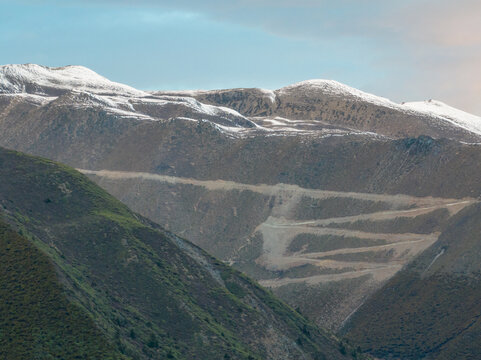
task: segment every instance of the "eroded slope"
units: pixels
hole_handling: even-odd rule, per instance
[[[202,246],[239,269],[254,277],[319,323],[337,329],[350,315],[372,292],[395,274],[409,261],[436,241],[446,220],[476,200],[468,198],[456,199],[314,190],[286,184],[272,185],[254,185],[225,181],[204,181],[145,173],[81,170],[128,203],[137,204],[150,218],[164,218],[164,225],[178,232],[190,235],[194,231],[200,231],[195,238]],[[149,202],[139,206],[135,197],[139,194],[149,194]],[[313,302],[312,292],[324,292]],[[189,213],[188,219],[181,216]]]
[[[480,205],[476,204],[462,211],[451,220],[439,240],[404,270],[400,272],[360,308],[346,325],[344,331],[351,339],[361,345],[362,349],[380,358],[390,358],[411,359],[416,358],[439,359],[475,359],[480,355],[481,333],[480,311],[481,287],[479,253],[480,255],[481,211]]]

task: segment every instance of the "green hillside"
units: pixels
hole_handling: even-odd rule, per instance
[[[120,358],[114,351],[132,359],[338,359],[357,355],[332,336],[320,330],[249,279],[208,255],[190,243],[167,232],[134,213],[82,175],[68,167],[15,152],[0,149],[0,204],[5,220],[25,237],[19,237],[6,229],[1,232],[9,235],[2,240],[2,256],[8,259],[0,266],[6,266],[2,279],[8,286],[28,289],[25,296],[10,291],[2,296],[13,299],[3,304],[9,314],[22,313],[18,319],[6,320],[15,331],[22,332],[37,325],[45,332],[38,332],[33,340],[28,337],[4,335],[11,330],[1,328],[1,341],[16,341],[23,351],[34,351],[27,357],[35,359],[35,352],[46,354],[44,358],[77,358],[58,351],[72,351],[81,358]],[[56,299],[47,298],[41,304],[47,313],[38,312],[34,321],[21,321],[29,315],[30,298],[44,299],[36,294],[44,291]],[[16,273],[13,264],[31,263],[35,270]],[[35,260],[23,250],[15,253],[19,261],[10,255],[10,250],[17,247],[24,248],[35,255]],[[31,283],[35,277],[45,278],[46,286],[35,280],[37,285]],[[11,345],[11,351],[20,351],[18,346]],[[75,330],[69,327],[70,321],[75,321]],[[67,345],[74,339],[76,347]],[[52,274],[55,267],[57,278]],[[29,346],[20,346],[22,341]]]
[[[33,359],[117,359],[121,357],[108,342],[96,327],[92,320],[77,306],[67,300],[57,280],[54,268],[47,256],[40,251],[26,239],[10,229],[8,225],[0,220],[0,358],[12,360]]]

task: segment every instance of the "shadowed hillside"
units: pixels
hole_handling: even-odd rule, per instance
[[[118,359],[123,357],[100,331],[82,309],[68,300],[58,282],[53,264],[48,257],[40,251],[28,240],[15,232],[0,219],[0,358],[9,360],[40,359]]]
[[[211,257],[190,243],[167,232],[134,213],[76,171],[49,161],[0,149],[0,202],[3,214],[9,223],[25,235],[29,241],[7,231],[7,238],[2,237],[3,250],[2,255],[7,261],[3,278],[10,285],[15,277],[28,290],[32,274],[19,274],[7,249],[27,263],[35,262],[32,256],[13,250],[17,247],[28,250],[40,259],[38,265],[47,276],[48,289],[56,290],[59,309],[50,308],[51,316],[57,311],[61,316],[84,319],[85,325],[71,334],[85,337],[85,348],[92,348],[103,358],[102,352],[116,354],[107,345],[92,338],[97,332],[113,344],[115,351],[133,359],[162,359],[167,358],[190,359],[296,359],[304,357],[310,359],[343,359],[337,339],[321,331],[250,280]],[[8,313],[23,312],[22,316],[28,316],[29,297],[28,292],[21,304],[16,296],[7,308]],[[55,319],[38,313],[38,323],[46,332],[48,322],[55,326]],[[59,318],[59,332],[68,331],[68,322]],[[47,261],[53,261],[60,286],[53,275],[53,268]],[[47,335],[39,334],[38,340],[43,347]],[[15,240],[15,248],[8,245],[9,237]],[[14,325],[15,331],[22,331],[22,325]],[[68,351],[86,351],[82,347]],[[43,289],[33,289],[32,296]],[[62,339],[68,345],[69,336]],[[32,244],[42,251],[42,256]],[[64,351],[61,341],[58,346]]]

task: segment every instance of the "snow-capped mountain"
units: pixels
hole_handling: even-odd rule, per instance
[[[351,99],[352,101],[363,102],[405,113],[409,115],[432,118],[438,121],[440,126],[451,124],[459,127],[476,134],[481,135],[481,117],[468,113],[450,106],[440,101],[432,100],[417,102],[406,102],[399,104],[385,98],[370,94],[332,80],[321,80],[309,80],[293,84],[278,90],[278,94],[287,94],[302,98],[311,98],[316,96],[326,96],[337,97],[343,99]]]
[[[88,108],[100,109],[112,115],[143,120],[162,120],[174,117],[180,117],[211,121],[215,124],[230,127],[254,127],[253,123],[235,111],[227,108],[203,104],[190,97],[176,97],[154,96],[148,93],[123,84],[113,82],[87,68],[80,66],[69,66],[54,68],[31,64],[23,65],[6,65],[0,67],[0,95],[11,96],[23,98],[33,104],[73,108],[77,109]]]
[[[408,109],[436,118],[450,122],[471,132],[476,133],[481,135],[481,117],[468,113],[450,106],[440,101],[432,100],[426,100],[428,101],[416,102],[411,102],[403,103],[402,106]]]
[[[174,118],[182,120],[208,121],[220,131],[236,136],[254,134],[298,136],[303,135],[326,136],[326,129],[337,127],[337,133],[385,136],[393,138],[409,136],[427,135],[437,138],[446,137],[468,142],[481,142],[481,118],[456,109],[437,101],[398,104],[388,99],[364,92],[332,80],[307,80],[275,90],[259,89],[240,89],[201,91],[147,92],[122,84],[113,82],[89,69],[81,66],[69,66],[53,68],[32,64],[19,65],[0,66],[0,93],[7,97],[16,97],[38,106],[46,105],[79,109],[86,108],[101,110],[111,115],[142,120],[166,120]]]
[[[291,96],[306,97],[308,98],[318,96],[346,97],[382,106],[397,108],[397,104],[389,100],[389,99],[370,94],[333,80],[317,79],[307,80],[292,84],[277,90],[278,94],[287,94]]]
[[[0,146],[47,157],[81,169],[110,192],[139,212],[256,278],[316,322],[336,329],[360,306],[363,301],[418,254],[436,242],[448,221],[480,198],[481,160],[479,118],[436,102],[399,104],[330,80],[309,80],[275,90],[257,89],[235,89],[204,91],[146,92],[112,82],[83,67],[46,68],[34,65],[0,66]]]
[[[111,81],[89,69],[82,66],[69,66],[54,68],[33,64],[24,64],[22,65],[6,65],[0,67],[0,93],[26,93],[40,95],[58,95],[74,89],[80,92],[87,92],[99,95],[117,95],[141,97],[148,95],[144,92],[133,88],[132,87]]]
[[[265,127],[276,128],[276,117],[291,120],[291,128],[299,130],[293,122],[302,122],[304,131],[306,122],[310,122],[310,129],[314,130],[326,125],[337,126],[367,132],[371,132],[394,138],[410,136],[427,135],[437,138],[445,137],[466,141],[479,142],[481,123],[481,118],[450,107],[437,101],[429,101],[430,106],[420,106],[416,103],[397,103],[385,98],[361,91],[333,80],[314,79],[300,82],[275,90],[257,89],[237,89],[202,91],[156,92],[154,94],[191,96],[204,103],[227,106],[252,119]]]

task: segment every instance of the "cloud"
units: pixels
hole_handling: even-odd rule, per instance
[[[367,1],[349,0],[326,1],[302,0],[251,0],[223,1],[213,0],[201,1],[176,0],[176,6],[201,12],[219,21],[228,21],[259,28],[282,37],[292,37],[309,41],[322,41],[350,37],[365,41],[376,43],[379,48],[385,48],[387,53],[378,58],[383,68],[389,68],[394,78],[399,71],[408,75],[403,80],[417,96],[437,98],[470,111],[481,114],[481,41],[481,2],[477,0],[459,0],[455,2],[450,0],[385,1],[371,0]],[[394,88],[391,92],[395,98],[406,97],[406,93],[400,94]],[[399,57],[403,62],[393,61],[393,57]],[[165,5],[166,1],[155,2]]]
[[[477,0],[463,0],[454,2],[452,1],[440,0],[442,1],[423,1],[413,9],[410,8],[403,10],[402,17],[407,23],[402,24],[394,20],[394,25],[397,31],[401,32],[417,42],[428,43],[433,45],[454,47],[481,46],[481,34],[480,30],[481,22],[481,3]]]
[[[399,1],[383,0],[234,0],[227,1],[221,0],[95,0],[49,0],[51,2],[63,5],[72,4],[90,4],[90,6],[100,6],[104,5],[160,8],[191,13],[201,13],[219,21],[233,22],[249,26],[260,27],[267,31],[283,36],[294,35],[320,39],[327,36],[370,36],[374,37],[395,36],[408,37],[412,40],[435,42],[441,45],[456,45],[481,44],[481,34],[479,27],[481,16],[481,2],[477,0],[410,0]],[[19,0],[28,3],[39,4],[47,1],[33,0]]]
[[[471,112],[481,114],[481,73],[479,69],[481,62],[481,4],[478,0],[463,0],[454,2],[445,0],[438,1],[424,0],[417,5],[405,8],[400,13],[390,17],[386,23],[390,30],[404,45],[410,52],[410,56],[408,64],[413,70],[413,75],[410,79],[420,92],[442,100]]]

